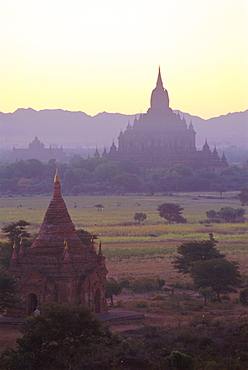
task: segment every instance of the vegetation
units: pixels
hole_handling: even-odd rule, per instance
[[[17,291],[17,284],[14,278],[10,275],[4,270],[0,268],[0,314],[4,313],[7,309],[9,309],[14,308],[18,301],[17,296],[18,289]]]
[[[136,222],[137,220],[139,224],[142,222],[146,220],[147,216],[145,213],[140,212],[136,212],[134,216],[134,219]]]
[[[97,204],[93,206],[97,208],[98,209],[96,210],[101,212],[103,210],[104,206],[101,204]]]
[[[29,238],[31,233],[27,232],[26,227],[30,225],[30,223],[24,220],[20,220],[16,222],[11,222],[11,223],[6,225],[2,228],[2,232],[6,235],[10,242],[13,244],[16,241],[21,239],[19,238]]]
[[[248,205],[248,187],[243,187],[238,195],[238,197],[242,205],[243,206]]]
[[[99,329],[91,324],[91,319],[82,325],[88,329],[85,333],[83,328],[83,336],[78,336],[83,322],[73,317],[71,309],[61,316],[61,308],[58,307],[59,321],[54,313],[48,317],[44,310],[39,317],[27,320],[23,326],[24,337],[17,340],[17,346],[13,349],[9,348],[3,352],[0,358],[0,367],[4,370],[10,370],[27,369],[31,370],[56,369],[70,369],[74,370],[83,369],[94,370],[107,369],[111,370],[138,369],[153,370],[170,369],[192,369],[196,370],[205,369],[233,369],[246,370],[248,362],[247,341],[247,318],[235,318],[228,314],[228,310],[221,314],[221,318],[216,318],[216,304],[214,316],[211,312],[202,311],[201,306],[196,309],[200,312],[191,312],[193,302],[188,300],[186,296],[178,300],[175,295],[169,295],[169,301],[150,301],[149,305],[138,308],[143,302],[136,302],[137,309],[145,311],[152,308],[168,307],[170,324],[156,326],[146,322],[141,324],[139,329],[130,329],[119,334],[112,334],[101,325]],[[183,310],[181,306],[185,306],[184,315],[180,316],[176,314]],[[171,312],[176,313],[172,319]],[[79,326],[72,324],[79,322]],[[71,331],[67,330],[72,327]]]
[[[184,208],[177,204],[171,203],[164,203],[160,205],[159,204],[158,209],[160,217],[162,217],[166,219],[169,223],[170,224],[174,222],[179,223],[185,223],[188,221],[182,216],[182,212]]]
[[[30,226],[30,223],[24,220],[18,220],[20,221],[10,223],[5,225],[2,229],[3,234],[7,237],[7,242],[0,242],[0,266],[7,268],[9,267],[9,263],[12,255],[13,247],[14,242],[18,251],[19,249],[21,240],[24,247],[29,247],[32,243],[33,239],[30,234],[27,230],[27,226]]]
[[[135,193],[145,192],[152,195],[156,192],[201,191],[217,191],[222,195],[223,191],[239,190],[243,187],[247,186],[248,176],[248,169],[232,166],[225,170],[219,175],[203,170],[198,170],[194,171],[182,165],[176,165],[164,169],[158,173],[156,170],[146,170],[137,166],[130,161],[126,160],[116,164],[111,162],[104,158],[94,158],[84,159],[79,155],[74,155],[67,164],[60,164],[59,169],[62,185],[65,193],[73,195],[84,194],[112,194]],[[50,194],[52,190],[52,184],[56,162],[52,159],[48,164],[44,164],[35,159],[30,159],[8,164],[6,163],[0,164],[0,194]]]
[[[201,241],[191,241],[182,243],[177,249],[178,256],[175,256],[174,260],[172,263],[174,268],[178,270],[178,272],[185,274],[190,274],[196,262],[206,262],[206,261],[218,258],[224,258],[225,256],[219,252],[216,248],[217,241],[214,239],[212,234],[210,234],[210,239]]]
[[[241,276],[238,270],[238,264],[235,262],[230,262],[223,258],[217,258],[201,262],[196,262],[193,266],[190,273],[194,281],[195,286],[199,289],[200,288],[206,288],[211,287],[213,291],[217,294],[218,299],[220,299],[220,294],[223,294],[237,291],[233,288],[241,286]]]
[[[245,209],[241,208],[233,209],[235,208],[229,207],[224,207],[219,210],[220,211],[211,210],[206,212],[207,217],[209,222],[220,223],[220,222],[239,223],[244,223],[245,219],[244,215],[245,213]]]
[[[2,368],[11,369],[47,369],[64,368],[68,369],[77,368],[76,364],[80,363],[85,355],[89,356],[98,351],[96,345],[101,343],[107,336],[100,323],[87,308],[65,304],[50,303],[42,306],[41,311],[41,315],[27,318],[23,325],[23,332],[24,334],[22,338],[17,339],[17,346],[16,350],[6,351],[2,354]]]
[[[235,292],[234,286],[241,286],[241,276],[238,270],[238,263],[225,260],[225,255],[221,254],[215,247],[216,241],[210,233],[210,240],[186,242],[179,246],[177,250],[179,254],[172,263],[174,268],[175,268],[181,273],[190,275],[193,279],[196,288],[200,289],[205,299],[205,304],[209,292],[205,289],[211,288],[217,295],[218,299],[220,299],[220,294],[224,293]]]
[[[91,236],[99,235],[103,241],[103,252],[105,256],[110,277],[114,277],[127,291],[131,298],[130,305],[124,307],[162,315],[168,313],[168,319],[173,325],[153,327],[150,322],[138,330],[125,332],[118,338],[101,329],[103,333],[95,343],[95,335],[91,341],[86,340],[86,347],[76,344],[74,353],[68,342],[64,342],[63,353],[56,342],[42,342],[42,353],[35,336],[26,337],[27,342],[13,350],[6,350],[0,363],[0,368],[9,369],[28,368],[32,369],[53,368],[121,369],[132,368],[156,369],[189,366],[199,369],[237,368],[246,369],[248,364],[247,341],[247,321],[245,316],[236,321],[233,311],[235,307],[246,312],[247,307],[242,308],[238,300],[238,293],[229,301],[211,302],[216,294],[208,281],[206,285],[201,282],[198,291],[203,298],[191,298],[196,294],[192,291],[192,296],[177,289],[193,289],[193,281],[187,272],[178,277],[176,273],[177,268],[172,269],[171,260],[178,245],[197,242],[198,247],[193,248],[189,255],[185,253],[185,258],[190,264],[182,265],[185,270],[192,271],[198,264],[218,261],[218,269],[222,268],[219,260],[224,260],[224,273],[228,272],[225,256],[230,260],[234,259],[240,261],[240,270],[243,274],[248,275],[246,260],[247,248],[247,223],[229,223],[205,225],[199,223],[206,211],[212,209],[216,211],[227,206],[235,209],[239,203],[234,193],[226,193],[222,199],[213,193],[175,194],[167,193],[167,195],[151,196],[87,196],[66,196],[65,200],[77,228],[87,228],[88,232],[82,229],[82,233],[90,244]],[[32,220],[32,225],[26,227],[31,234],[36,232],[42,220],[46,208],[50,197],[17,197],[1,198],[1,223],[11,223],[21,219]],[[167,224],[166,228],[156,209],[163,202],[178,203],[184,208],[188,224]],[[147,221],[138,227],[130,220],[138,206],[147,214]],[[213,267],[204,265],[203,271],[207,270],[204,276],[200,276],[203,282],[206,276],[211,276]],[[40,353],[46,355],[44,366],[35,362]],[[104,212],[96,212],[94,204],[104,204],[105,208]],[[240,281],[235,265],[231,262],[235,280]],[[232,280],[225,291],[237,288]],[[52,353],[57,351],[54,356],[54,363],[48,363]],[[136,293],[143,294],[148,298],[136,298]],[[223,320],[215,316],[218,310]],[[210,240],[205,240],[208,233],[215,233],[210,235]],[[116,306],[123,307],[123,303],[115,302]],[[39,333],[35,333],[38,342],[40,338]],[[4,245],[7,239],[3,239],[0,246]],[[29,355],[24,349],[32,350]],[[167,285],[161,289],[165,281]],[[219,250],[216,248],[217,239]],[[28,343],[28,338],[33,339]]]
[[[106,280],[106,298],[110,298],[112,308],[114,305],[113,296],[115,295],[119,295],[122,291],[122,286],[118,281],[113,278]]]
[[[239,299],[241,304],[245,307],[248,307],[248,287],[245,288],[241,290],[240,291]]]
[[[97,235],[96,234],[92,234],[90,233],[86,230],[80,228],[80,229],[75,230],[78,237],[82,242],[84,245],[89,246],[91,245],[95,238],[96,239],[97,239]]]

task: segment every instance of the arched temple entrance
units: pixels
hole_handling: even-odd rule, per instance
[[[99,288],[98,288],[95,293],[94,304],[94,309],[95,313],[100,313],[101,311],[101,303],[100,292]]]
[[[32,293],[30,293],[27,297],[26,302],[26,306],[27,314],[28,316],[32,314],[35,310],[37,307],[37,298],[36,294]]]

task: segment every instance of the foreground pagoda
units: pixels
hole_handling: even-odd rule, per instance
[[[86,246],[81,242],[77,235],[66,206],[61,194],[60,181],[57,169],[54,180],[54,194],[46,212],[38,235],[31,247],[24,249],[21,242],[18,254],[15,245],[14,246],[9,271],[18,281],[19,288],[22,305],[19,312],[20,316],[30,315],[44,302],[71,303],[79,305],[81,304],[91,309],[96,313],[104,313],[107,311],[105,298],[106,278],[107,271],[102,253],[100,243],[98,254],[94,249],[94,245]]]

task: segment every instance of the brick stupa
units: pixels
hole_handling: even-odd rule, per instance
[[[14,246],[9,271],[17,280],[19,287],[21,300],[23,304],[19,311],[20,316],[30,315],[44,302],[51,302],[81,304],[91,309],[96,313],[107,313],[105,294],[107,270],[105,264],[105,259],[102,254],[100,242],[98,254],[94,249],[93,241],[91,246],[86,246],[81,242],[76,233],[75,228],[61,194],[59,174],[57,169],[54,180],[54,194],[45,214],[44,219],[37,237],[31,247],[24,249],[21,241],[18,254],[15,244]]]

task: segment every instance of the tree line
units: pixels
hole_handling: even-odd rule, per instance
[[[84,159],[79,155],[74,155],[67,164],[59,164],[59,170],[64,194],[77,195],[81,193],[89,193],[114,194],[145,192],[151,194],[158,192],[199,191],[215,191],[221,195],[228,190],[239,190],[247,185],[248,179],[248,169],[235,166],[230,167],[218,174],[204,170],[193,170],[180,164],[163,169],[160,171],[142,168],[128,160],[123,160],[118,163],[114,163],[104,158],[97,157]],[[55,160],[51,160],[45,164],[35,159],[31,159],[8,164],[4,163],[0,164],[0,194],[6,195],[17,194],[50,194],[52,190],[52,184],[55,167]]]

